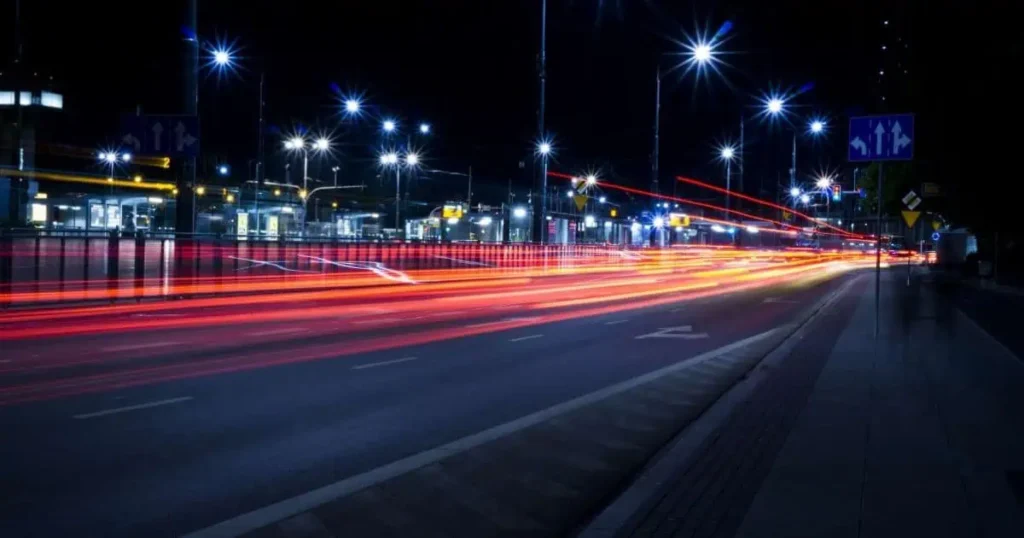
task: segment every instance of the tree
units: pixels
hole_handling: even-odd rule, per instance
[[[885,164],[884,170],[882,200],[882,213],[886,215],[898,214],[903,207],[902,198],[906,193],[912,190],[917,191],[919,182],[915,179],[912,163],[908,162],[893,162]],[[877,189],[879,169],[879,163],[871,163],[859,176],[857,182],[858,187],[863,187],[866,191],[865,207],[870,208],[871,215],[876,212],[878,196]]]

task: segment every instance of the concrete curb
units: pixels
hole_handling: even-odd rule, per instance
[[[766,380],[770,374],[766,371],[777,367],[805,337],[812,322],[820,316],[863,276],[858,276],[812,306],[802,320],[796,323],[779,345],[754,365],[748,375],[722,394],[707,410],[675,436],[651,461],[630,485],[612,502],[599,513],[576,535],[580,538],[614,538],[635,527],[637,523],[662,496],[663,491],[673,484],[668,478],[678,476],[682,470],[690,466],[702,447],[727,420],[734,410],[751,396],[756,387]]]

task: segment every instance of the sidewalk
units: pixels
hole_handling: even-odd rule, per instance
[[[844,537],[895,537],[1024,536],[1024,364],[924,282],[907,288],[902,274],[883,274],[882,332],[877,343],[873,337],[874,317],[873,281],[854,288],[834,309],[820,317],[796,346],[772,368],[746,401],[735,407],[716,433],[677,466],[642,507],[613,532],[596,532],[593,524],[582,536]]]

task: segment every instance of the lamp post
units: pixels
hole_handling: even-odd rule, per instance
[[[302,153],[303,157],[303,172],[302,193],[307,192],[308,182],[309,149],[305,139],[300,136],[294,136],[284,142],[285,148],[291,151],[298,151]],[[320,137],[311,143],[311,149],[318,153],[323,153],[329,151],[331,147],[331,141],[325,137]],[[305,221],[305,215],[303,215],[303,229]]]
[[[726,220],[731,220],[729,214],[731,207],[731,162],[735,155],[735,149],[731,146],[728,145],[721,148],[719,152],[719,157],[725,162],[726,168],[726,197],[725,201],[726,215]]]
[[[651,191],[655,193],[659,192],[660,113],[661,105],[661,85],[662,73],[661,60],[667,55],[663,53],[658,58],[656,69],[655,110],[653,132]],[[687,58],[682,65],[696,67],[699,73],[701,68],[714,61],[715,52],[713,43],[709,42],[698,41],[687,45],[687,51],[683,53]]]
[[[336,187],[337,187],[338,181],[338,172],[340,169],[340,167],[336,165],[331,168],[331,169],[333,173],[334,185]]]

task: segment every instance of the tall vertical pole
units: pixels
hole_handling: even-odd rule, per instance
[[[660,114],[661,102],[660,98],[661,90],[661,80],[660,59],[656,71],[655,113],[654,117],[653,140],[652,163],[651,192],[658,194],[659,190],[659,152],[660,142],[659,138],[660,134]]]
[[[542,0],[541,19],[540,49],[538,70],[539,82],[538,139],[538,143],[546,140],[545,125],[546,64],[546,44],[547,0]],[[541,244],[546,243],[547,184],[548,162],[548,154],[541,154],[542,166],[540,182],[540,190],[538,218],[538,229],[536,238]]]
[[[874,335],[877,340],[879,333],[880,290],[880,266],[882,237],[881,230],[882,198],[883,186],[883,175],[884,163],[879,161],[878,176],[878,180],[876,192],[876,201],[877,205],[876,212],[876,268],[875,291],[875,320]]]
[[[400,165],[396,165],[396,189],[395,212],[395,223],[396,235],[400,234],[399,233],[400,215],[400,202],[401,198],[400,191],[400,172],[401,168]]]
[[[725,204],[726,212],[725,219],[731,221],[731,212],[730,214],[731,207],[731,157],[726,160],[726,195]]]
[[[468,180],[467,203],[467,211],[471,210],[472,192],[472,169],[471,165],[468,169]]]
[[[255,212],[255,228],[257,239],[260,234],[260,224],[259,201],[260,192],[264,181],[264,160],[265,142],[264,138],[265,132],[265,128],[264,107],[265,103],[264,94],[265,74],[261,72],[259,88],[259,101],[258,105],[259,121],[258,126],[259,130],[258,137],[256,181]]]
[[[791,167],[790,172],[791,186],[796,185],[796,176],[797,172],[796,165],[797,140],[797,136],[794,130],[792,142]]]
[[[738,189],[741,193],[745,193],[744,186],[744,152],[745,148],[744,143],[744,133],[745,123],[744,118],[741,114],[740,125],[740,137],[738,150],[737,152],[739,157],[738,162],[739,167],[738,174]],[[742,200],[738,200],[737,205],[740,209],[742,205]]]
[[[184,54],[184,114],[191,116],[198,116],[198,96],[199,44],[197,20],[198,6],[198,0],[187,0],[187,7],[185,19]],[[190,218],[195,212],[194,191],[196,187],[197,169],[197,162],[196,157],[189,157],[184,160],[182,172],[178,187],[179,195],[176,212],[177,222],[176,227],[178,232],[190,234],[195,232],[195,223],[194,218]],[[181,203],[182,199],[190,203]]]

